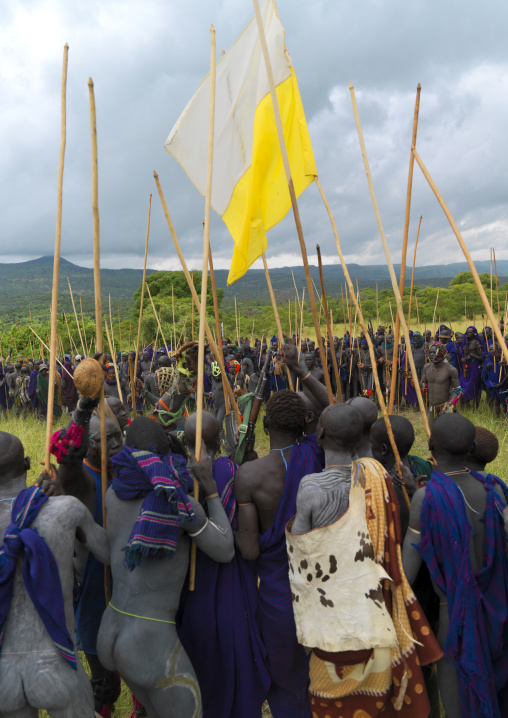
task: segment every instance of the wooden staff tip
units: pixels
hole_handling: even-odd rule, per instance
[[[156,171],[154,169],[153,174],[154,178],[157,179],[158,179],[158,175]]]
[[[65,48],[63,49],[68,51],[69,47],[68,43],[65,43],[64,47]]]
[[[215,35],[215,29],[213,23],[212,23],[210,27],[210,33],[213,35]]]
[[[93,89],[94,85],[92,78],[90,77],[88,81],[88,87],[91,89]]]
[[[417,91],[421,91],[421,83],[418,83],[417,87]]]
[[[353,82],[349,82],[349,90],[350,90],[354,89],[354,87],[352,83]]]

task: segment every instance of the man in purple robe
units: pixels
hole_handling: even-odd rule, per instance
[[[462,351],[460,381],[463,392],[462,399],[465,402],[474,401],[477,409],[481,398],[482,388],[482,366],[484,350],[480,336],[474,326],[468,326],[462,342]]]
[[[315,437],[303,437],[308,412],[303,399],[293,392],[286,390],[274,393],[268,403],[263,426],[270,439],[270,453],[266,456],[244,464],[238,469],[235,479],[235,495],[238,507],[238,529],[235,540],[244,560],[255,560],[259,582],[260,618],[261,635],[266,648],[271,685],[268,694],[268,702],[274,718],[311,718],[311,711],[308,693],[309,673],[309,660],[303,647],[298,643],[292,605],[285,534],[286,523],[296,514],[296,497],[301,478],[307,474],[321,471],[325,462],[322,451],[318,446]]]

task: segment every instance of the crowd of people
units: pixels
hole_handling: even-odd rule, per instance
[[[188,341],[178,348],[152,347],[111,356],[96,355],[104,369],[108,488],[103,501],[99,399],[78,394],[72,375],[83,357],[67,355],[57,361],[55,387],[49,387],[47,361],[19,356],[1,361],[0,406],[24,420],[31,412],[45,420],[49,391],[55,391],[54,413],[67,412],[67,425],[54,432],[50,447],[55,463],[27,488],[29,461],[19,437],[0,431],[0,697],[0,717],[24,718],[44,708],[56,718],[111,716],[123,680],[132,692],[133,715],[157,718],[260,718],[266,701],[274,718],[440,717],[442,704],[448,718],[508,716],[508,488],[486,468],[500,451],[496,435],[459,414],[461,402],[478,403],[483,389],[497,413],[506,412],[506,365],[487,327],[480,335],[473,326],[463,336],[441,324],[435,335],[410,333],[417,378],[408,370],[403,344],[395,348],[390,328],[371,333],[377,365],[373,366],[365,337],[344,336],[324,345],[325,367],[313,340],[286,337],[286,342],[223,338],[221,358],[205,347],[205,365],[199,366],[198,342]],[[397,371],[395,406],[415,404],[414,381],[426,391],[430,433],[428,457],[412,454],[416,432],[407,414],[380,418],[372,372],[377,372],[385,396]],[[201,457],[196,459],[196,389],[200,372],[205,383]],[[265,414],[251,433],[253,400],[265,403]],[[83,650],[92,677],[89,681],[77,652]],[[232,412],[231,396],[241,411],[239,427]],[[260,432],[268,436],[269,452],[260,450]],[[328,371],[333,399],[324,385]],[[192,569],[191,543],[197,547]]]

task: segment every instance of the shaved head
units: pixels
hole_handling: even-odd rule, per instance
[[[356,397],[347,401],[348,404],[356,409],[361,414],[364,426],[364,431],[370,431],[371,427],[378,418],[378,410],[376,404],[372,401],[364,397]]]
[[[219,431],[219,424],[216,418],[209,412],[203,411],[202,416],[202,438],[208,448],[215,449]],[[185,439],[187,446],[192,448],[194,450],[196,439],[196,433],[197,413],[193,413],[187,420],[185,426]]]
[[[453,456],[465,456],[472,448],[474,444],[476,430],[474,424],[465,417],[458,414],[445,414],[437,418],[432,429],[430,440],[434,448],[442,451]]]
[[[0,483],[2,479],[2,474],[13,473],[19,472],[21,475],[25,470],[24,459],[25,455],[23,446],[19,438],[14,435],[7,432],[0,431]]]
[[[325,408],[321,414],[318,424],[316,432],[322,446],[326,446],[332,448],[333,444],[349,448],[353,450],[360,440],[363,432],[363,421],[360,412],[355,408],[349,405],[345,404],[336,403]]]
[[[397,448],[401,457],[405,457],[410,451],[415,439],[414,429],[412,423],[406,418],[399,415],[390,415],[389,419]],[[386,425],[384,418],[380,418],[375,421],[370,430],[372,452],[375,459],[382,462],[379,456],[385,450],[381,448],[386,446],[386,453],[390,454],[393,453],[390,442]]]

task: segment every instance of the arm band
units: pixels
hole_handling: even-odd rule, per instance
[[[302,383],[304,381],[311,376],[311,372],[310,372],[303,377],[301,379]]]
[[[215,493],[205,496],[206,500],[210,500],[216,498],[220,497],[219,496],[218,492],[215,492]]]

